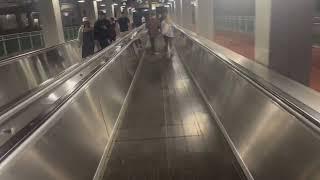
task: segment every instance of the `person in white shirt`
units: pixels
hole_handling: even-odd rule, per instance
[[[78,35],[79,48],[80,48],[82,53],[82,57],[85,58],[93,54],[94,54],[94,49],[95,45],[94,40],[94,32],[93,28],[92,28],[89,20],[88,17],[85,17],[81,20],[83,21],[83,25],[79,28]]]
[[[171,58],[173,55],[173,40],[174,36],[173,25],[172,21],[169,15],[165,15],[165,17],[163,21],[161,23],[161,32],[164,38],[165,42],[165,49],[168,56],[169,57]]]
[[[144,16],[142,16],[141,21],[143,24],[146,23],[146,20]]]

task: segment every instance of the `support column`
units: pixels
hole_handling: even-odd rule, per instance
[[[113,11],[113,7],[112,4],[113,6],[113,1],[107,0],[109,1],[105,1],[106,7],[106,14],[108,18],[113,17],[114,17]]]
[[[98,11],[97,2],[95,1],[87,1],[83,3],[82,3],[79,5],[82,17],[88,17],[89,19],[91,24],[94,24],[98,17]]]
[[[121,6],[119,5],[113,5],[113,12],[115,17],[118,18],[121,16]]]
[[[184,27],[190,30],[193,30],[192,17],[193,19],[192,14],[192,9],[193,7],[191,5],[191,0],[182,0],[182,23],[183,27]]]
[[[61,15],[60,5],[59,0],[42,0],[38,2],[40,13],[40,17],[41,25],[43,32],[45,44],[46,47],[50,47],[64,42],[64,35],[62,22]]]
[[[192,12],[192,16],[194,16],[192,21],[195,21],[191,23],[195,23],[193,25],[193,31],[197,33],[199,33],[198,20],[199,22],[199,8],[198,4],[199,6],[198,1],[200,0],[191,0],[193,1],[191,7],[192,9],[193,7]]]
[[[93,2],[93,19],[92,20],[96,21],[98,18],[98,6],[97,1],[93,1],[92,4]]]
[[[28,10],[26,17],[27,15],[28,25],[30,29],[34,28],[34,24],[31,12],[29,11]]]
[[[152,11],[152,0],[148,0],[149,14],[150,18],[151,17]]]
[[[1,22],[0,24],[0,34],[1,36],[4,32]]]
[[[175,22],[177,22],[176,11],[176,2],[174,1],[172,1],[170,5],[170,15]]]
[[[182,0],[177,0],[176,3],[176,11],[175,9],[176,16],[176,20],[177,24],[181,25],[182,27]]]
[[[256,5],[255,48],[255,59],[259,62],[290,78],[303,84],[308,85],[311,66],[312,50],[312,25],[313,1],[311,0],[264,0],[255,1]]]
[[[213,4],[213,0],[198,0],[197,13],[196,25],[197,24],[196,30],[200,35],[212,40],[214,36],[214,15]]]
[[[18,26],[19,32],[23,30],[24,26],[23,21],[21,16],[23,15],[19,12],[17,12],[16,14],[15,12],[16,21]]]

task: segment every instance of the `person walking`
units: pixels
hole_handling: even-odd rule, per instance
[[[116,23],[115,18],[111,17],[110,20],[111,24],[110,37],[111,42],[114,42],[116,39],[117,33],[116,32],[116,28],[117,24]]]
[[[105,13],[101,12],[99,12],[99,16],[97,21],[95,22],[94,27],[94,33],[95,41],[96,39],[99,43],[102,50],[110,44],[110,39],[109,35],[110,33],[108,31],[108,27],[110,24],[109,20],[106,19]]]
[[[130,21],[130,20],[126,15],[124,11],[123,13],[122,11],[121,16],[122,17],[118,18],[118,23],[120,27],[120,32],[125,32],[129,31]]]
[[[81,20],[83,21],[83,25],[79,28],[78,37],[79,46],[82,50],[82,58],[85,58],[93,54],[94,54],[94,48],[95,44],[94,43],[94,32],[93,28],[92,28],[88,18],[86,17],[85,17]]]
[[[172,21],[169,15],[165,15],[164,19],[161,23],[161,32],[164,38],[165,42],[165,50],[169,58],[171,58],[173,55],[173,40],[174,36],[173,25]]]
[[[147,27],[150,41],[152,53],[153,52],[155,55],[156,53],[155,41],[159,33],[159,28],[160,24],[158,18],[157,18],[155,13],[152,13],[147,22]]]

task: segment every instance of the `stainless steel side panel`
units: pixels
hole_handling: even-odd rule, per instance
[[[95,173],[109,139],[109,136],[114,126],[119,113],[139,62],[140,50],[134,49],[135,44],[132,44],[118,56],[115,60],[111,62],[91,78],[89,82],[86,84],[45,123],[22,144],[7,158],[0,164],[0,179],[9,180],[33,179],[58,180],[85,180],[92,179]]]
[[[308,127],[303,122],[303,117],[299,117],[290,113],[276,102],[268,95],[260,90],[251,82],[250,82],[212,53],[182,33],[178,31],[175,45],[181,58],[192,73],[218,117],[231,140],[238,154],[254,179],[261,180],[300,180],[305,179],[312,180],[316,180],[320,179],[320,142],[319,133]]]
[[[99,111],[95,111],[96,105],[91,103],[93,100],[85,91],[68,107],[63,115],[49,131],[33,145],[26,149],[16,157],[13,163],[8,163],[7,167],[1,170],[1,179],[11,180],[16,179],[69,179],[90,179],[93,175],[96,166],[104,149],[104,146],[107,141],[107,135],[101,113]]]
[[[43,83],[52,78],[55,77],[64,71],[76,64],[82,62],[82,58],[74,47],[70,44],[65,44],[56,48],[51,49],[47,51],[22,57],[18,60],[11,62],[0,62],[0,108],[17,99],[25,95]]]
[[[6,145],[9,139],[18,139],[15,136],[26,127],[31,128],[30,122],[36,119],[43,119],[40,117],[46,115],[45,111],[50,111],[51,107],[55,106],[56,102],[63,99],[66,95],[79,85],[77,84],[82,81],[93,72],[105,65],[109,63],[110,59],[114,59],[114,57],[122,56],[125,58],[129,59],[126,65],[131,67],[132,63],[129,58],[135,58],[134,54],[140,54],[142,49],[138,47],[136,42],[131,44],[132,40],[137,38],[145,41],[140,32],[143,32],[143,26],[134,30],[127,35],[117,41],[112,45],[81,63],[68,72],[64,72],[60,77],[60,75],[41,85],[46,87],[42,88],[37,86],[36,91],[31,93],[32,94],[10,106],[10,110],[2,114],[0,109],[0,161],[2,161],[3,155],[10,147]],[[126,83],[131,82],[130,79],[126,80],[127,79],[119,79],[118,83]],[[134,53],[127,56],[125,52]],[[126,49],[127,45],[132,45],[132,47]],[[133,70],[128,74],[132,75],[135,71]],[[114,77],[121,77],[124,75],[120,75]],[[13,63],[21,59],[17,59],[16,61],[10,62]],[[16,91],[12,91],[13,95]],[[22,138],[22,135],[18,136]]]
[[[38,92],[49,87],[49,86],[62,79],[67,75],[72,74],[69,72],[74,72],[80,69],[84,65],[89,64],[100,63],[97,61],[89,61],[96,58],[93,57],[103,56],[108,57],[114,56],[117,48],[124,45],[137,35],[144,27],[142,26],[122,36],[114,43],[110,46],[103,50],[98,52],[91,57],[84,59],[82,59],[77,42],[73,41],[59,45],[55,47],[40,50],[0,61],[0,115],[13,109],[17,109],[16,106],[27,99],[34,99],[30,96],[36,96]]]

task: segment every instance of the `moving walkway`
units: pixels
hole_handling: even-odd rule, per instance
[[[152,55],[147,49],[148,40],[145,28],[140,27],[119,40],[115,44],[85,60],[80,59],[73,44],[67,44],[2,62],[0,69],[5,73],[10,68],[19,66],[27,80],[19,78],[9,81],[2,76],[1,90],[5,101],[1,101],[0,132],[0,179],[12,180],[25,179],[135,179],[143,180],[158,179],[264,179],[319,179],[320,160],[318,153],[320,149],[319,128],[316,111],[312,113],[303,106],[287,103],[291,100],[277,94],[278,90],[253,76],[244,69],[204,44],[199,38],[180,27],[176,27],[175,56],[169,60],[162,51],[159,55]],[[48,55],[48,51],[55,51],[52,56]],[[44,66],[45,61],[53,66]],[[157,45],[162,46],[160,37]],[[39,67],[47,67],[47,71]],[[7,85],[2,91],[2,86]]]

